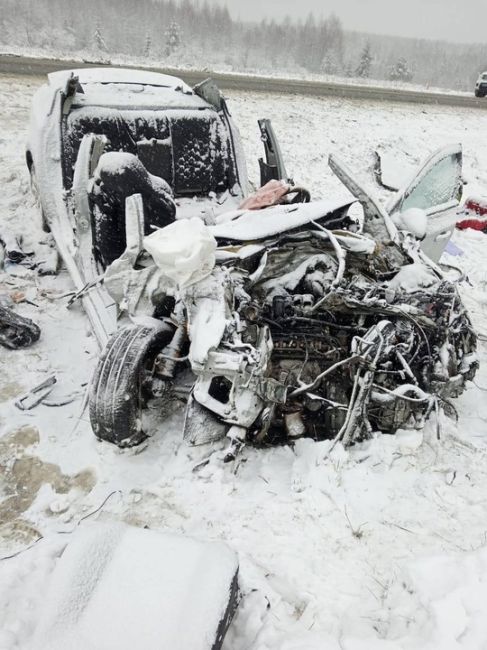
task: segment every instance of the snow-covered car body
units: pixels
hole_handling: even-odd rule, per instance
[[[485,97],[487,94],[487,71],[480,73],[476,82],[475,89],[475,97]]]
[[[100,268],[93,259],[92,223],[87,197],[87,187],[102,152],[124,152],[134,154],[141,160],[149,173],[165,179],[172,189],[180,219],[187,215],[204,215],[207,210],[216,213],[236,208],[247,193],[247,175],[238,132],[234,127],[223,97],[211,83],[204,83],[193,90],[180,79],[156,73],[111,68],[74,70],[50,73],[48,83],[39,89],[33,99],[26,158],[46,226],[50,229],[78,291],[98,278]],[[116,313],[106,300],[106,293],[96,288],[81,297],[99,342],[103,344],[116,326]]]
[[[239,134],[231,119],[225,100],[216,86],[209,80],[192,89],[180,79],[157,73],[111,68],[51,72],[47,84],[41,87],[34,96],[26,155],[33,185],[39,201],[45,226],[51,231],[102,348],[117,325],[117,310],[99,283],[100,272],[125,249],[124,232],[118,233],[118,246],[114,246],[114,238],[110,232],[106,248],[116,248],[107,259],[99,240],[101,229],[94,224],[93,207],[88,196],[88,187],[92,184],[98,162],[104,153],[115,152],[136,158],[147,172],[149,186],[153,179],[161,179],[172,189],[177,219],[198,216],[209,222],[217,215],[236,209],[248,193],[247,171]],[[422,248],[434,261],[438,261],[454,227],[461,191],[461,146],[456,146],[434,153],[404,189],[391,198],[388,208],[391,216],[413,206],[427,212],[428,226]],[[260,160],[261,186],[272,179],[289,180],[277,139],[268,120],[259,120],[266,160]],[[350,172],[339,176],[363,205],[370,204],[370,195]],[[121,164],[122,158],[112,156],[110,164]]]
[[[266,156],[260,163],[262,190],[249,197],[245,164],[238,136],[221,93],[210,80],[192,90],[179,79],[131,71],[106,69],[55,73],[35,97],[27,159],[46,225],[51,229],[103,351],[90,388],[90,419],[96,436],[123,446],[138,444],[150,431],[143,418],[148,399],[162,400],[161,413],[181,394],[181,377],[190,376],[185,435],[192,444],[227,435],[237,447],[244,441],[270,442],[278,429],[292,439],[303,435],[340,440],[346,444],[368,436],[375,429],[392,432],[401,426],[418,426],[448,398],[459,394],[476,370],[475,335],[456,290],[435,264],[448,240],[461,195],[461,146],[436,152],[386,208],[335,155],[329,165],[363,207],[364,219],[356,221],[347,214],[353,200],[310,200],[309,192],[289,180],[276,137],[268,120],[259,121]]]

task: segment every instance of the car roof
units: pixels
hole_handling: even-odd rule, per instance
[[[183,81],[176,77],[155,72],[132,69],[106,67],[102,68],[89,68],[65,70],[48,74],[49,84],[53,91],[64,89],[70,78],[77,77],[82,90],[76,93],[71,108],[96,106],[109,108],[128,109],[185,109],[215,109],[199,96]]]
[[[191,88],[183,81],[176,77],[156,72],[125,68],[105,67],[99,68],[86,68],[56,71],[48,75],[50,85],[58,87],[64,87],[66,83],[72,75],[78,77],[80,84],[100,84],[117,83],[149,85],[181,90],[185,93],[192,93]]]

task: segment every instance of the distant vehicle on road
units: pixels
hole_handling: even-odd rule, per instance
[[[487,94],[487,71],[479,74],[476,84],[475,89],[475,97],[485,97]]]

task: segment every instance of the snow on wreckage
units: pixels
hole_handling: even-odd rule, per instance
[[[461,148],[452,146],[434,154],[391,201],[386,210],[335,156],[329,165],[363,206],[364,218],[358,221],[349,214],[350,202],[315,201],[289,178],[270,121],[259,121],[266,157],[260,161],[261,189],[251,196],[239,136],[220,92],[210,80],[192,89],[178,79],[150,73],[106,69],[55,73],[35,97],[27,160],[39,198],[45,225],[51,230],[103,351],[90,389],[90,419],[96,436],[122,446],[136,445],[149,436],[176,399],[186,403],[184,435],[189,444],[203,444],[228,436],[227,458],[233,458],[245,443],[270,444],[305,436],[351,443],[369,437],[374,430],[394,433],[398,428],[419,427],[440,408],[454,414],[450,399],[460,393],[476,371],[476,337],[455,285],[446,278],[437,263],[454,225],[461,194]]]

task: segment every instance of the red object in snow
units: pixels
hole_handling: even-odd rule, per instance
[[[466,219],[456,223],[456,228],[461,230],[468,229],[473,229],[478,231],[482,231],[487,233],[487,221],[483,221],[478,219]]]
[[[480,216],[487,215],[487,202],[477,199],[472,198],[467,200],[465,204],[465,208],[470,211],[474,212]]]

